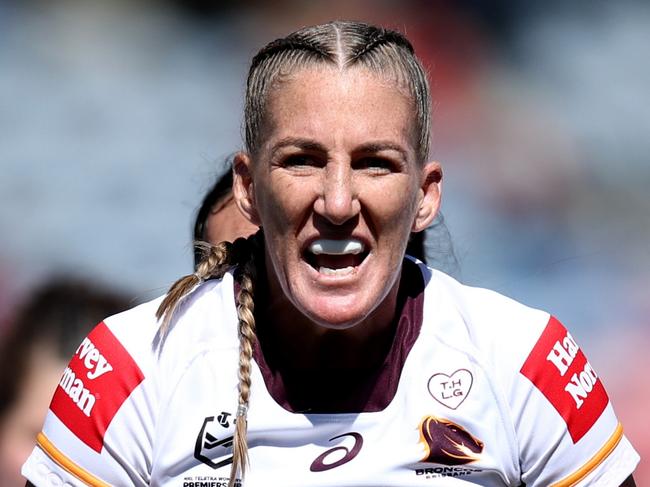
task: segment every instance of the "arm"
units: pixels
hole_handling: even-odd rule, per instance
[[[146,428],[139,411],[147,409],[149,400],[146,391],[140,385],[144,380],[144,375],[133,357],[103,321],[84,339],[69,363],[55,392],[42,430],[36,437],[37,444],[22,468],[22,475],[31,483],[38,486],[48,484],[51,472],[71,484],[78,485],[82,482],[88,485],[145,485],[147,473],[147,460],[149,453],[148,433],[153,427],[153,420],[146,422]],[[122,440],[126,435],[131,441]]]
[[[516,393],[512,402],[520,406],[515,411],[519,411],[518,434],[525,447],[520,450],[528,452],[522,463],[526,485],[548,485],[559,478],[571,483],[581,483],[588,475],[590,480],[584,485],[621,485],[625,487],[635,486],[632,474],[639,460],[638,455],[623,434],[623,429],[615,415],[602,382],[571,335],[557,319],[551,317],[521,368],[519,377],[526,380],[517,381]],[[538,426],[540,422],[545,424],[544,442],[539,442]],[[540,458],[549,458],[544,464],[535,461]],[[533,422],[524,420],[530,417],[538,418]]]

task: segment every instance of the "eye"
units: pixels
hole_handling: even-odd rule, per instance
[[[360,158],[353,162],[353,169],[368,170],[373,173],[381,174],[393,172],[398,169],[398,165],[390,159],[384,157],[370,156]]]
[[[284,167],[295,168],[322,167],[323,163],[318,158],[308,154],[291,154],[282,159],[282,164]]]

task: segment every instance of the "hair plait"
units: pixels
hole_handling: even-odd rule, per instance
[[[290,51],[301,50],[316,54],[324,59],[328,58],[329,54],[325,51],[316,43],[309,39],[296,37],[288,37],[273,41],[260,51],[253,58],[249,72],[252,73],[258,65],[266,59],[276,55],[285,51]]]
[[[256,256],[261,252],[263,237],[261,230],[247,238],[238,238],[233,243],[223,242],[215,246],[202,241],[194,244],[202,250],[203,258],[196,267],[196,272],[180,279],[173,284],[157,311],[156,316],[162,323],[159,330],[161,338],[168,332],[175,313],[182,300],[204,281],[213,278],[221,278],[229,269],[234,269],[233,276],[240,288],[236,298],[240,347],[238,372],[239,394],[235,434],[233,440],[233,462],[229,485],[234,487],[238,471],[244,476],[248,462],[248,456],[246,435],[247,427],[247,415],[251,384],[251,367],[255,337],[254,299],[254,287],[256,279]]]
[[[203,257],[196,267],[196,271],[177,280],[171,287],[156,312],[156,318],[162,321],[159,331],[162,339],[167,334],[175,313],[183,299],[194,289],[204,281],[214,278],[222,278],[227,271],[246,262],[250,258],[251,248],[248,241],[254,242],[257,237],[253,235],[248,238],[239,238],[233,243],[225,241],[215,245],[204,242],[195,242],[195,246],[201,249]]]
[[[414,52],[412,45],[404,36],[394,31],[381,28],[376,28],[370,36],[370,40],[357,51],[353,53],[348,62],[348,64],[354,63],[357,59],[361,58],[368,53],[376,49],[378,46],[391,43],[404,48],[408,50],[409,53],[413,54]]]
[[[253,357],[253,349],[256,338],[255,329],[254,304],[254,290],[256,279],[257,259],[261,252],[263,235],[261,230],[247,239],[240,238],[236,240],[233,246],[233,255],[241,251],[242,262],[234,271],[234,277],[239,286],[239,291],[236,299],[239,327],[239,364],[238,371],[239,393],[235,427],[235,433],[233,437],[233,458],[229,486],[234,486],[239,471],[244,478],[248,464],[247,429],[247,415],[249,403],[251,386],[251,365]]]

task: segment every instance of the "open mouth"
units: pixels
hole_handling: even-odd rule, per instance
[[[312,242],[304,252],[304,260],[320,273],[325,275],[342,276],[352,273],[365,259],[369,253],[362,242],[356,239],[339,239],[335,240],[327,239],[319,239]]]

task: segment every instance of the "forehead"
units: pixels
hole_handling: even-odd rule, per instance
[[[338,139],[392,139],[414,148],[415,114],[411,100],[395,82],[361,67],[343,69],[327,66],[319,66],[300,69],[285,78],[273,88],[267,102],[266,140],[298,135],[308,137]]]

